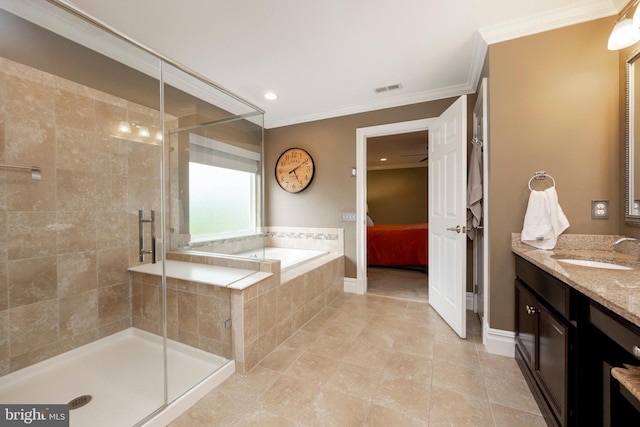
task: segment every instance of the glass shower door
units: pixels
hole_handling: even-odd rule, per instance
[[[0,121],[0,164],[37,166],[41,172],[38,180],[17,170],[0,169],[0,226],[7,237],[0,240],[0,293],[8,297],[0,300],[0,402],[19,404],[73,404],[70,413],[71,425],[133,425],[165,405],[164,312],[162,268],[158,280],[147,286],[131,285],[127,268],[140,264],[138,210],[148,217],[153,209],[160,218],[163,213],[162,195],[163,119],[161,113],[160,58],[51,3],[2,0],[0,4]],[[14,377],[45,361],[56,368],[29,382],[14,382]],[[163,228],[157,226],[158,254],[162,254]],[[145,224],[143,240],[149,250],[150,228]],[[144,263],[150,262],[150,256],[145,254]]]

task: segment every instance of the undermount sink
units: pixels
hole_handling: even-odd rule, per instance
[[[576,265],[588,267],[608,269],[623,270],[633,270],[634,268],[623,265],[613,263],[597,261],[580,259],[557,259],[557,261]]]

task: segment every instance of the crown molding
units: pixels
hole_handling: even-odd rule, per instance
[[[614,15],[619,13],[610,0],[589,0],[580,5],[571,5],[558,8],[542,13],[517,19],[496,25],[480,28],[478,31],[487,44],[493,44],[563,27],[601,18]]]
[[[397,107],[419,103],[460,96],[466,94],[472,93],[476,90],[470,83],[457,85],[439,89],[385,98],[384,100],[369,103],[353,105],[335,109],[310,114],[271,120],[268,111],[265,115],[265,128],[269,129],[286,126],[338,117],[384,109]]]

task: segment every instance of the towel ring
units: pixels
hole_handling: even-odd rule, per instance
[[[547,177],[551,179],[552,183],[552,187],[555,187],[555,182],[554,178],[550,175],[549,175],[544,172],[536,172],[534,176],[532,176],[528,182],[528,187],[530,191],[534,191],[531,187],[531,182],[535,179],[539,180],[543,180]]]

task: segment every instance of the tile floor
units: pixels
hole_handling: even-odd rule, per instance
[[[355,426],[473,426],[544,427],[545,423],[514,359],[488,354],[481,343],[480,326],[474,313],[468,313],[468,336],[466,340],[459,339],[426,303],[399,300],[380,296],[344,294],[280,346],[246,375],[235,374],[173,422],[170,427],[221,426],[336,426],[340,427]]]
[[[423,271],[407,269],[372,267],[367,267],[367,292],[372,295],[377,295],[403,299],[428,302],[428,274]]]

